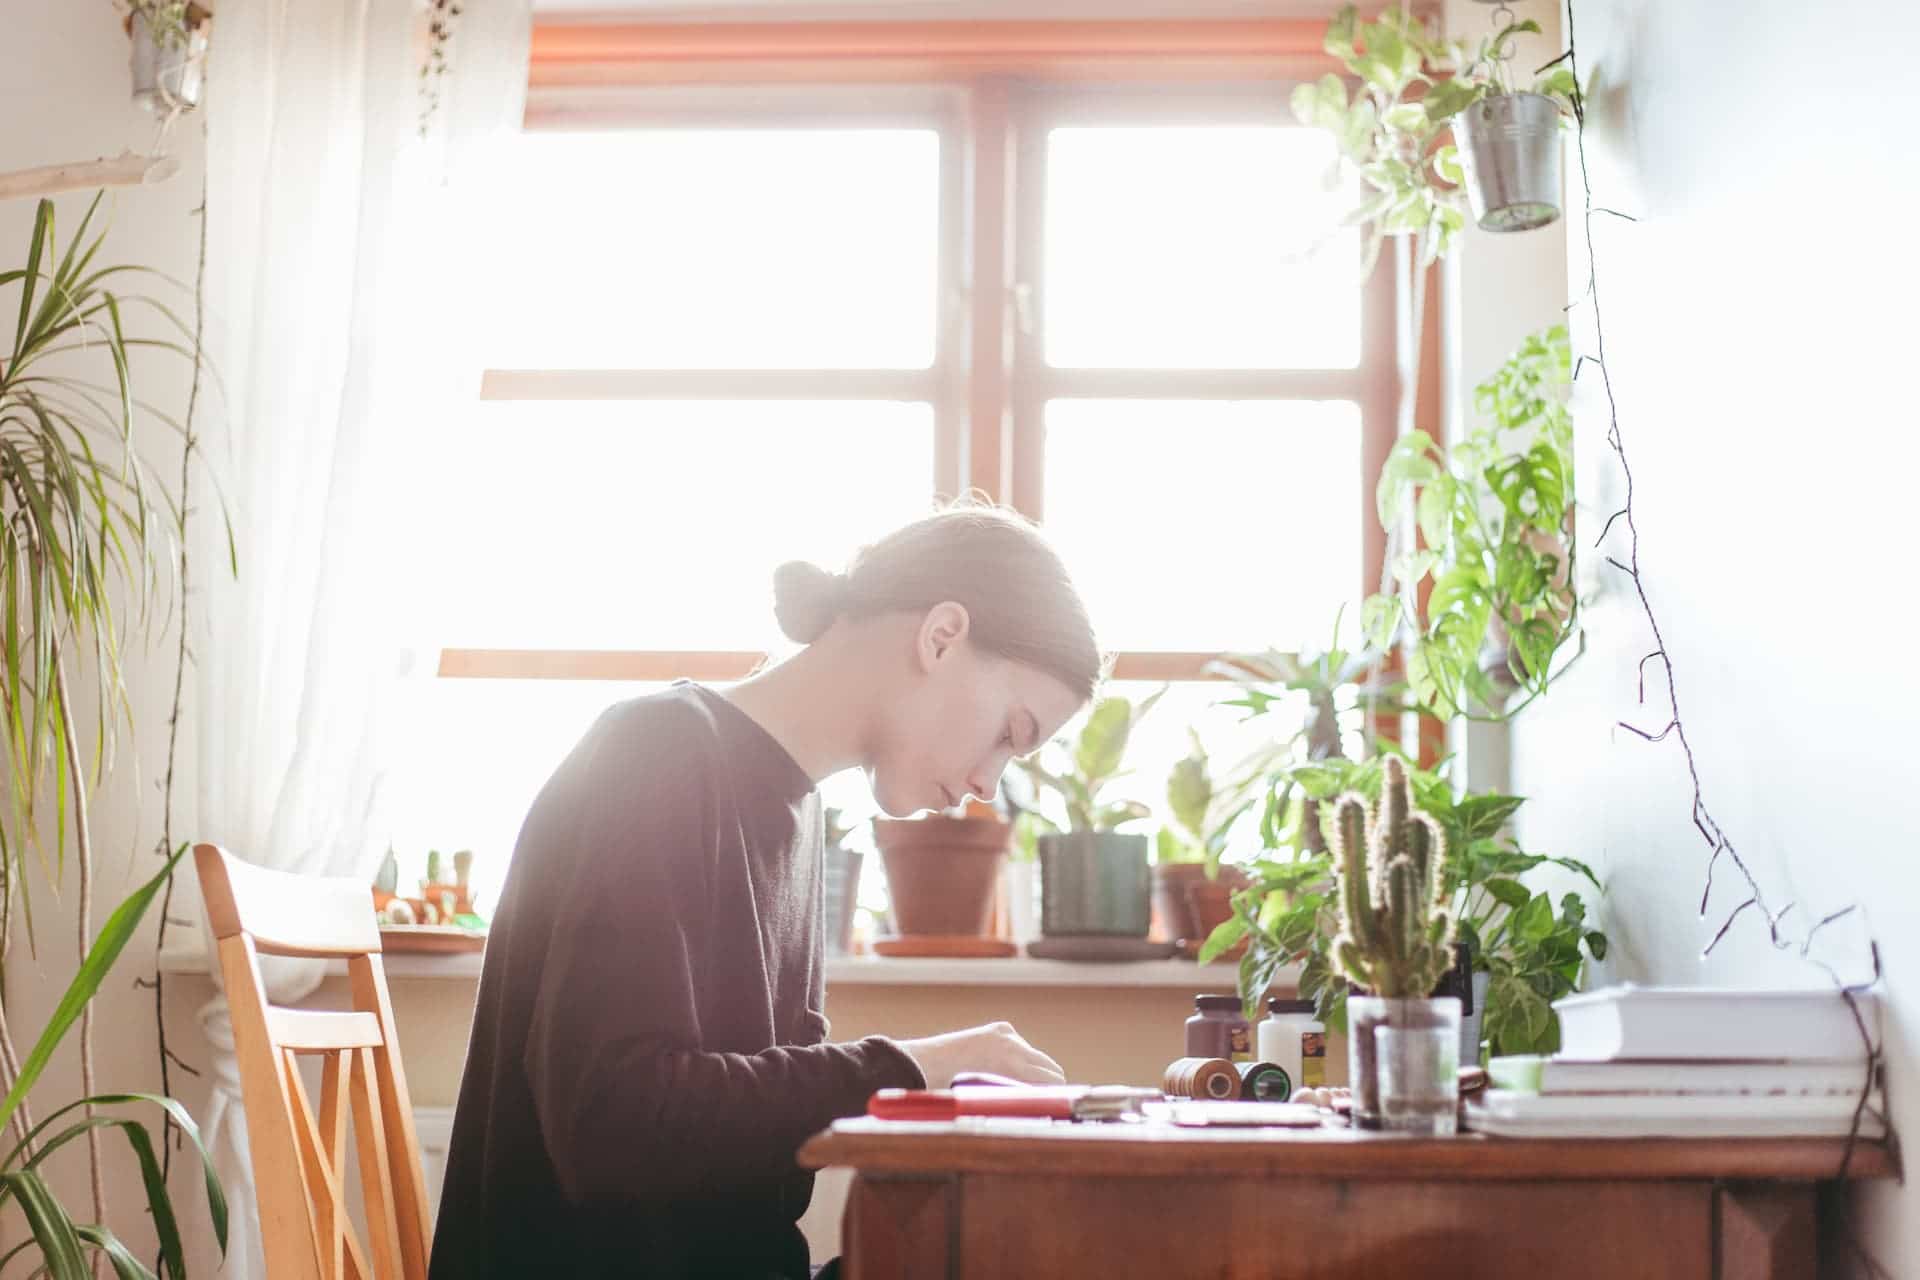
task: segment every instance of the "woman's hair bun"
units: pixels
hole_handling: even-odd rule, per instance
[[[779,626],[787,637],[799,644],[810,644],[823,635],[841,613],[845,602],[846,578],[805,561],[790,561],[779,566],[774,573],[774,609]]]

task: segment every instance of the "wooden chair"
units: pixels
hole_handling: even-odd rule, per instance
[[[247,864],[213,845],[199,844],[194,853],[231,1015],[269,1280],[425,1280],[430,1220],[422,1166],[382,963],[381,942],[368,884],[346,879],[295,876]],[[257,958],[260,954],[346,959],[352,992],[352,1011],[314,1011],[269,1005]],[[364,1248],[347,1215],[344,1188],[347,1112],[353,1115],[369,1242]],[[316,1116],[298,1067],[298,1055],[325,1055],[320,1107]]]

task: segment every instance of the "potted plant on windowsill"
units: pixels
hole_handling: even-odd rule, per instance
[[[1006,855],[1013,827],[991,806],[971,798],[959,814],[937,813],[909,819],[874,818],[874,836],[887,877],[891,918],[897,937],[875,941],[873,950],[884,955],[1004,956],[1015,953],[1012,944],[990,936],[1001,863]]]
[[[1019,762],[1030,781],[1057,796],[1064,823],[1035,808],[1027,810],[1027,822],[1034,824],[1041,879],[1041,931],[1045,938],[1032,949],[1035,954],[1056,952],[1063,958],[1128,958],[1167,953],[1144,945],[1151,918],[1149,844],[1147,835],[1119,831],[1122,825],[1150,817],[1147,807],[1135,800],[1105,801],[1100,793],[1121,774],[1125,752],[1135,727],[1162,694],[1156,692],[1136,706],[1123,697],[1106,697],[1094,705],[1073,743],[1055,742],[1050,762],[1033,756]],[[1105,948],[1094,942],[1064,949],[1047,945],[1056,939],[1115,940]]]
[[[1217,926],[1232,915],[1231,894],[1250,883],[1244,870],[1221,862],[1232,829],[1254,804],[1246,788],[1216,788],[1202,740],[1190,730],[1191,750],[1171,768],[1167,786],[1167,808],[1172,820],[1162,826],[1155,838],[1153,868],[1154,909],[1171,939],[1192,955]]]

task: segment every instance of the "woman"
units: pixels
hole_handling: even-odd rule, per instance
[[[864,551],[844,576],[792,562],[775,573],[776,617],[801,652],[724,693],[688,683],[608,709],[546,784],[526,819],[492,924],[431,1260],[434,1280],[529,1276],[807,1277],[809,1254],[797,1226],[813,1184],[793,1159],[799,1144],[885,1087],[943,1087],[964,1070],[1057,1084],[1060,1067],[1002,1023],[916,1040],[828,1043],[823,1001],[820,780],[847,768],[862,767],[884,812],[899,816],[993,795],[1007,762],[1047,741],[1092,695],[1102,667],[1086,612],[1056,556],[1029,523],[993,508],[962,505],[911,524]]]

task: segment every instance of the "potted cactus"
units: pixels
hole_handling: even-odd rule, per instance
[[[1150,872],[1148,836],[1118,831],[1119,826],[1150,816],[1147,807],[1134,800],[1108,801],[1100,796],[1105,786],[1123,775],[1122,763],[1132,731],[1161,695],[1156,692],[1136,706],[1123,697],[1105,697],[1094,706],[1073,743],[1055,742],[1049,763],[1032,757],[1019,762],[1028,779],[1060,800],[1054,813],[1064,812],[1064,823],[1035,807],[1027,810],[1025,823],[1034,833],[1041,872],[1041,932],[1049,938],[1095,936],[1145,939],[1150,927]]]
[[[1413,790],[1404,763],[1392,756],[1385,759],[1379,804],[1373,813],[1361,795],[1349,792],[1337,804],[1331,842],[1343,931],[1333,942],[1333,960],[1347,979],[1368,994],[1348,997],[1350,1071],[1355,1125],[1437,1135],[1455,1132],[1461,1003],[1456,997],[1430,997],[1454,964],[1455,925],[1444,873],[1447,843],[1441,824],[1413,807]]]

